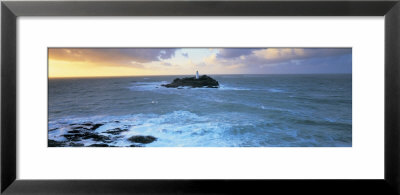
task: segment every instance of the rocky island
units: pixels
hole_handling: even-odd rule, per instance
[[[197,72],[196,77],[192,77],[178,78],[174,79],[172,83],[162,85],[163,87],[172,88],[185,87],[200,88],[204,87],[209,88],[218,88],[219,86],[219,82],[214,79],[206,75],[203,75],[199,77]]]

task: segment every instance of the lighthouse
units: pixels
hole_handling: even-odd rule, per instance
[[[196,79],[199,79],[199,74],[197,70],[196,73]]]

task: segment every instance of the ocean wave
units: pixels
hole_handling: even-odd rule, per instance
[[[162,85],[170,83],[166,81],[162,81],[160,82],[134,82],[132,86],[128,88],[132,91],[146,91],[159,92],[161,93],[166,92],[170,92],[168,93],[180,91],[183,89],[198,90],[205,90],[216,91],[214,90],[223,91],[241,91],[256,90],[250,88],[235,86],[220,85],[217,89],[213,88],[201,87],[203,88],[194,88],[187,86],[188,87],[171,88],[167,88],[162,86]],[[278,92],[278,90],[274,91],[273,89],[271,92]]]
[[[169,83],[166,81],[161,81],[159,82],[134,82],[132,86],[129,87],[130,90],[135,91],[152,91],[158,89],[167,89],[163,87],[160,85],[167,84]]]
[[[144,146],[154,146],[152,147],[163,146],[231,146],[232,144],[222,138],[223,132],[232,126],[230,123],[210,120],[210,118],[198,115],[191,112],[182,110],[160,115],[154,114],[140,114],[124,116],[118,116],[82,118],[78,118],[66,120],[54,121],[49,122],[49,129],[53,129],[49,133],[49,139],[62,142],[68,141],[65,137],[75,124],[91,123],[92,124],[103,124],[94,131],[98,136],[107,136],[110,142],[106,143],[102,141],[90,139],[73,141],[74,144],[83,144],[83,146],[89,146],[93,144],[106,144],[110,146],[129,146],[133,144],[127,139],[132,136],[143,135],[150,135],[156,137],[157,141]],[[122,131],[114,136],[107,133],[114,129],[119,129]]]
[[[248,87],[231,85],[221,84],[220,82],[220,86],[217,89],[204,87],[200,88],[184,87],[179,87],[179,90],[184,89],[198,90],[223,91],[252,91],[250,90],[257,91],[267,91],[273,93],[282,93],[286,92],[286,90],[278,88]],[[132,91],[142,91],[165,92],[176,92],[178,88],[167,88],[162,86],[162,85],[170,83],[168,81],[148,82],[141,82],[137,81],[132,83],[134,84],[128,88]]]
[[[308,125],[315,126],[317,125],[326,127],[329,126],[337,127],[343,129],[349,129],[351,130],[352,125],[351,123],[341,122],[337,120],[329,119],[330,120],[325,119],[313,118],[290,118],[287,120],[289,120],[295,123],[296,124]]]
[[[270,88],[266,90],[273,93],[280,93],[285,92],[285,90],[276,88]]]
[[[51,121],[49,123],[48,139],[58,143],[63,143],[67,146],[85,146],[102,145],[122,147],[138,146],[155,147],[246,147],[250,146],[255,147],[260,146],[267,147],[310,146],[348,146],[350,137],[343,137],[338,131],[322,134],[318,131],[314,131],[287,127],[272,119],[257,118],[256,115],[252,116],[248,114],[231,112],[205,115],[200,115],[193,112],[182,110],[179,110],[168,113],[160,114],[137,114],[118,116],[97,116],[81,118],[73,118]],[[304,125],[317,125],[328,126],[335,125],[340,128],[351,129],[351,124],[345,124],[335,123],[328,121],[318,121],[306,119],[290,118],[285,119],[285,120]],[[154,137],[156,141],[150,143],[134,144],[129,139],[136,136],[149,137]],[[77,137],[70,133],[80,133],[81,137]],[[92,130],[87,130],[92,128],[97,125],[96,129]],[[89,132],[88,135],[79,131]]]
[[[244,91],[251,90],[253,89],[249,88],[234,86],[222,85],[220,83],[220,87],[217,89],[222,90],[229,90],[240,91]]]

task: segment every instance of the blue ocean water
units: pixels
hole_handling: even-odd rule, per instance
[[[48,136],[49,140],[63,143],[62,146],[89,146],[93,144],[106,144],[110,146],[131,146],[132,142],[127,139],[135,135],[156,137],[156,141],[150,143],[136,145],[147,147],[352,147],[352,74],[315,74],[313,75],[210,75],[220,83],[220,88],[189,88],[179,89],[162,87],[161,84],[169,83],[175,78],[185,76],[154,76],[106,78],[54,79],[49,79],[49,132]],[[75,125],[84,123],[102,124],[92,132],[107,139],[107,143],[100,139],[68,139]],[[123,129],[123,131],[112,134],[108,132],[114,129]]]

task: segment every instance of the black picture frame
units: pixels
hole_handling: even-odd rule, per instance
[[[1,173],[1,192],[5,194],[269,194],[361,194],[365,193],[380,194],[400,194],[400,135],[399,131],[400,123],[400,90],[400,0],[342,0],[338,1],[310,0],[297,0],[225,1],[110,1],[1,1],[1,8]],[[16,179],[16,143],[16,127],[17,69],[16,50],[17,18],[21,16],[385,16],[385,154],[385,174],[383,180],[24,180]]]

